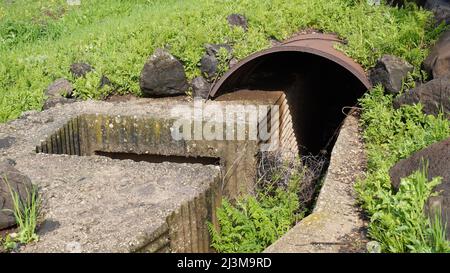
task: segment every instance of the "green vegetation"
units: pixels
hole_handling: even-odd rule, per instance
[[[32,1],[28,0],[0,2],[0,123],[17,117],[25,110],[42,109],[45,88],[57,78],[65,77],[74,84],[76,97],[100,99],[112,93],[141,95],[139,87],[139,76],[145,60],[157,47],[164,47],[181,60],[190,79],[200,74],[198,67],[206,43],[227,43],[233,45],[233,55],[239,60],[256,51],[269,47],[271,39],[284,40],[302,29],[310,28],[335,33],[348,42],[339,48],[367,69],[383,54],[394,54],[407,60],[417,68],[410,77],[420,77],[420,66],[430,46],[444,26],[434,29],[431,22],[431,13],[420,9],[409,3],[402,9],[385,6],[369,6],[366,0],[166,0],[141,0],[119,1],[82,0],[82,6],[68,6],[65,0]],[[435,117],[422,114],[420,105],[403,107],[397,110],[392,109],[392,96],[383,95],[382,87],[377,87],[360,101],[363,107],[362,121],[365,128],[364,136],[368,153],[368,171],[366,180],[358,182],[357,188],[363,207],[371,217],[370,236],[381,243],[384,252],[438,252],[450,250],[439,220],[431,221],[424,216],[423,205],[438,181],[427,182],[424,169],[403,180],[398,193],[392,194],[388,171],[397,161],[426,146],[450,136],[449,121],[442,117]],[[293,175],[287,185],[241,198],[233,206],[225,200],[218,212],[220,231],[210,226],[214,247],[221,252],[252,252],[261,251],[285,232],[302,216],[296,188],[301,180],[302,175]],[[34,190],[28,203],[22,205],[16,194],[14,212],[19,224],[18,236],[5,238],[7,247],[36,240],[35,230],[39,201]],[[76,79],[69,73],[69,66],[75,62],[87,62],[96,69],[84,78]],[[225,18],[232,13],[241,13],[248,17],[249,27],[247,32],[240,28],[230,28]],[[219,72],[224,74],[229,56],[221,51]],[[104,74],[112,81],[112,87],[99,89],[100,79]]]
[[[372,66],[378,57],[386,53],[391,53],[405,58],[416,66],[423,60],[427,47],[439,31],[430,31],[430,13],[409,4],[405,10],[384,6],[368,6],[365,0],[241,0],[237,1],[217,0],[149,0],[115,1],[83,0],[81,6],[68,6],[65,0],[39,1],[18,0],[14,1],[2,1],[0,5],[0,122],[5,122],[19,116],[22,111],[42,108],[44,97],[44,90],[51,82],[60,77],[67,77],[76,87],[76,95],[82,99],[103,97],[111,92],[141,94],[139,88],[139,75],[145,60],[158,47],[165,47],[183,62],[188,77],[192,78],[200,73],[198,67],[206,43],[228,43],[233,45],[235,56],[239,59],[269,46],[271,37],[282,41],[305,27],[336,33],[349,42],[340,48],[367,68]],[[95,69],[88,77],[75,80],[68,71],[70,64],[81,61],[90,63]],[[249,19],[248,33],[241,29],[229,27],[225,18],[232,13],[242,13]],[[106,90],[98,90],[101,75],[106,75],[112,82],[114,87]]]
[[[361,119],[364,127],[364,136],[368,158],[368,167],[367,176],[363,181],[359,181],[356,187],[363,207],[368,213],[370,218],[369,233],[370,237],[380,243],[384,252],[450,252],[450,242],[445,240],[445,229],[441,226],[440,221],[431,221],[424,215],[424,204],[431,194],[433,187],[439,184],[439,179],[427,180],[426,170],[421,170],[402,180],[398,193],[393,193],[390,182],[389,170],[396,162],[433,143],[450,137],[450,122],[442,115],[438,117],[423,114],[420,104],[413,106],[403,106],[395,111],[392,106],[392,95],[383,95],[383,88],[378,86],[364,96],[361,100],[363,111]]]
[[[26,200],[22,200],[17,192],[11,188],[9,184],[7,178],[3,179],[8,186],[10,190],[11,195],[13,202],[13,210],[14,216],[17,222],[18,230],[14,235],[10,234],[7,234],[4,240],[4,242],[0,242],[5,250],[16,249],[17,243],[24,244],[30,243],[38,240],[38,235],[35,233],[37,225],[41,204],[41,202],[38,196],[37,190],[34,186],[31,192],[27,192],[27,196]]]
[[[249,253],[260,252],[274,242],[284,234],[299,220],[304,216],[305,210],[301,208],[298,195],[304,172],[295,168],[291,172],[285,187],[279,185],[283,183],[283,177],[280,172],[272,173],[271,176],[272,186],[266,185],[257,190],[256,196],[249,195],[243,196],[236,201],[234,206],[224,198],[222,202],[222,206],[217,210],[217,216],[219,224],[219,231],[209,223],[209,228],[212,240],[212,245],[218,252],[227,253]]]

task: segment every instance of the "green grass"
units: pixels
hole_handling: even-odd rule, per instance
[[[424,204],[432,193],[433,187],[440,183],[439,179],[427,180],[426,170],[419,170],[407,178],[402,179],[399,191],[394,194],[390,182],[389,170],[398,161],[431,144],[450,137],[450,121],[441,115],[437,117],[423,114],[421,105],[409,106],[404,106],[394,111],[392,105],[392,95],[383,95],[383,88],[378,86],[364,96],[361,100],[363,111],[361,118],[364,129],[364,137],[368,159],[368,169],[366,178],[358,182],[356,187],[362,206],[370,216],[369,236],[380,243],[384,252],[450,252],[450,246],[445,237],[445,230],[440,221],[431,221],[424,215]]]
[[[63,0],[44,1],[18,0],[9,5],[3,0],[0,5],[0,123],[18,117],[24,110],[41,110],[44,99],[44,90],[51,82],[60,77],[66,77],[75,84],[77,96],[83,99],[92,98],[101,98],[113,90],[98,90],[100,76],[105,75],[112,81],[115,91],[120,94],[129,93],[140,95],[139,76],[145,60],[158,47],[165,47],[182,61],[189,78],[199,75],[198,65],[206,43],[231,43],[234,48],[234,55],[240,59],[256,51],[269,47],[270,37],[282,40],[305,28],[312,28],[336,33],[349,42],[340,48],[366,68],[372,66],[378,57],[386,53],[391,53],[405,58],[417,67],[426,55],[428,46],[435,38],[439,30],[431,31],[430,14],[411,5],[405,10],[385,6],[375,7],[367,6],[366,1],[334,0],[242,0],[237,1],[219,0],[153,0],[115,1],[83,0],[81,6],[68,7]],[[85,79],[73,79],[68,70],[70,63],[84,61],[94,66],[96,70]],[[248,18],[249,24],[248,32],[228,26],[226,18],[231,13],[242,13]]]
[[[11,188],[7,178],[6,177],[2,179],[7,185],[10,191],[11,196],[13,203],[13,212],[15,217],[18,229],[15,236],[7,235],[2,244],[6,250],[13,249],[16,247],[17,243],[25,244],[39,240],[38,239],[38,235],[36,233],[36,229],[39,215],[40,211],[41,202],[37,192],[37,189],[34,185],[31,192],[27,192],[27,197],[23,201],[15,190]]]

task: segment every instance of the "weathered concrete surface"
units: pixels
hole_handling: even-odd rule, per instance
[[[180,206],[208,189],[220,176],[219,167],[196,164],[152,163],[114,160],[103,157],[84,157],[40,154],[34,159],[30,158],[19,160],[18,168],[30,175],[31,179],[39,185],[44,203],[43,224],[38,232],[40,238],[39,242],[28,245],[20,251],[27,252],[131,252],[141,249],[153,241],[152,234],[166,224],[166,218]]]
[[[223,141],[219,146],[209,141],[154,142],[156,139],[117,146],[118,151],[143,153],[149,149],[163,153],[222,158],[232,169],[226,169],[225,179],[222,167],[212,165],[136,162],[129,160],[119,160],[91,155],[97,149],[118,152],[107,145],[105,126],[110,129],[104,118],[125,117],[126,122],[137,119],[151,120],[156,129],[151,137],[167,138],[172,120],[169,105],[177,104],[191,106],[191,102],[174,99],[166,100],[140,99],[123,103],[112,103],[95,101],[77,102],[70,105],[61,105],[42,112],[29,112],[21,118],[5,124],[0,124],[0,139],[14,138],[13,145],[0,145],[0,159],[11,158],[17,162],[16,168],[28,176],[37,185],[44,202],[43,225],[39,229],[40,241],[29,245],[20,250],[26,252],[125,252],[133,251],[164,252],[209,252],[209,239],[205,224],[207,220],[215,223],[214,214],[222,193],[235,194],[249,185],[256,161],[253,157],[257,147],[256,142]],[[86,146],[93,149],[84,156],[37,153],[35,149],[70,121],[83,115],[100,118],[89,119],[90,125],[99,126],[100,130],[92,130]],[[98,141],[92,138],[100,132]],[[108,123],[116,126],[122,123]]]
[[[0,157],[3,152],[3,156],[34,153],[37,147],[62,128],[71,120],[83,115],[98,116],[98,121],[91,119],[91,123],[85,126],[98,127],[93,132],[102,132],[97,136],[100,141],[91,138],[86,146],[108,152],[125,152],[188,156],[197,156],[219,158],[223,159],[224,170],[227,174],[226,180],[225,195],[234,196],[240,192],[246,192],[253,187],[254,177],[256,173],[256,154],[259,150],[257,141],[240,141],[190,140],[173,141],[170,135],[170,129],[177,118],[171,118],[171,106],[192,108],[192,102],[187,102],[182,99],[140,99],[121,103],[112,103],[96,101],[79,102],[69,105],[60,105],[40,113],[31,113],[23,118],[0,126],[0,139],[8,136],[17,138],[15,145],[6,149],[0,149]],[[103,141],[109,127],[117,125],[116,117],[122,120],[150,121],[154,133],[153,138],[148,141],[146,146],[141,142],[134,146],[128,138],[128,144],[115,145],[114,150]],[[224,102],[209,102],[205,105],[224,105]],[[134,129],[133,125],[128,123],[120,128]],[[183,114],[182,118],[189,121],[193,119],[187,114]],[[236,119],[236,123],[245,123],[248,121]],[[207,122],[209,117],[206,115],[203,123]],[[108,119],[116,123],[107,124]],[[81,153],[81,155],[90,155],[90,153]]]
[[[361,233],[366,226],[361,216],[359,208],[355,205],[356,199],[353,187],[356,179],[364,174],[366,162],[357,116],[348,116],[345,120],[331,155],[330,165],[313,213],[308,216],[301,221],[285,235],[270,246],[264,251],[269,253],[284,252],[291,252],[295,253],[302,252],[336,252],[361,251],[364,246],[363,242],[365,238]]]

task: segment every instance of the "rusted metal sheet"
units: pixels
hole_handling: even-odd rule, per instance
[[[258,65],[258,59],[261,57],[282,52],[296,52],[307,53],[328,59],[338,64],[343,67],[352,74],[368,89],[371,89],[371,84],[368,79],[364,70],[361,66],[352,59],[334,47],[336,43],[345,43],[335,35],[331,34],[323,34],[317,33],[315,34],[304,34],[296,36],[288,40],[281,44],[265,50],[255,53],[244,59],[234,66],[226,73],[221,78],[210,90],[209,97],[215,97],[228,90],[223,90],[233,85],[233,75],[239,74],[240,75],[251,74],[253,70],[255,70]],[[247,65],[252,62],[253,65]]]

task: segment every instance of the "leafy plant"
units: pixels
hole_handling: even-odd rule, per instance
[[[217,211],[217,218],[220,226],[218,230],[210,223],[208,225],[212,240],[212,245],[218,252],[231,253],[241,252],[245,253],[254,252],[260,252],[288,231],[296,221],[300,220],[304,216],[304,211],[300,209],[300,205],[298,195],[299,184],[301,180],[301,175],[292,175],[287,188],[278,187],[271,192],[260,190],[255,196],[247,195],[240,198],[233,205],[226,199],[222,199],[222,205]]]
[[[408,177],[403,179],[399,190],[395,195],[392,191],[389,173],[390,168],[401,159],[408,157],[414,152],[450,136],[450,123],[442,114],[437,117],[423,114],[421,105],[403,106],[395,111],[392,106],[392,95],[383,95],[384,89],[378,85],[360,100],[363,110],[361,121],[364,128],[364,136],[368,159],[368,169],[366,178],[358,182],[356,188],[362,206],[370,216],[369,235],[381,244],[383,251],[390,252],[445,252],[450,251],[439,221],[431,221],[425,217],[423,209],[425,202],[432,193],[432,188],[439,182],[435,179],[428,184],[426,170],[420,170]]]
[[[6,176],[3,180],[7,185],[10,191],[11,196],[13,203],[13,209],[12,211],[14,214],[18,228],[17,236],[12,237],[10,234],[6,237],[4,245],[6,249],[15,248],[16,243],[26,244],[38,240],[38,235],[35,233],[41,204],[40,198],[39,198],[37,193],[37,189],[34,185],[30,193],[27,189],[27,194],[26,198],[22,199],[16,191],[12,188],[8,182]]]
[[[427,200],[432,194],[432,189],[441,182],[437,177],[428,183],[426,169],[423,170],[419,170],[407,178],[402,179],[398,193],[394,194],[386,192],[384,196],[379,200],[378,209],[371,217],[370,230],[369,234],[380,241],[384,250],[390,252],[446,252],[450,251],[450,242],[445,240],[445,232],[440,225],[440,219],[434,222],[434,227],[431,222],[425,215],[423,209]]]

